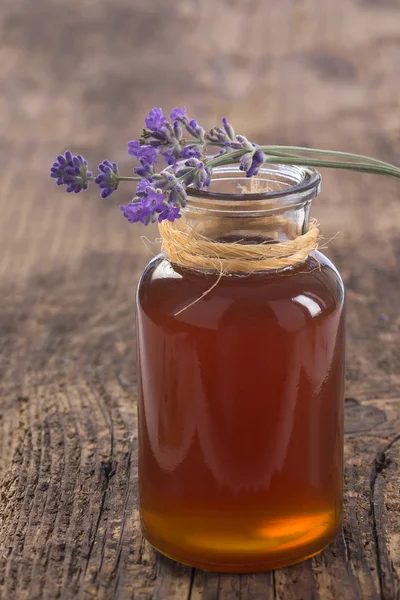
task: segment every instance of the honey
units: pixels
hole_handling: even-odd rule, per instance
[[[203,295],[216,282],[217,274],[200,273],[175,267],[162,256],[155,258],[144,271],[138,290],[137,305],[139,376],[139,476],[141,517],[144,534],[153,546],[169,557],[190,565],[215,571],[250,572],[279,567],[300,561],[317,553],[333,539],[341,523],[343,463],[343,386],[344,338],[343,285],[335,267],[320,252],[314,252],[302,263],[277,272],[255,273],[243,277],[223,275],[210,293]]]

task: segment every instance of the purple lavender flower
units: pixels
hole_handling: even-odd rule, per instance
[[[174,121],[173,128],[175,140],[179,141],[181,140],[183,135],[183,131],[181,126],[179,123],[179,121]]]
[[[141,177],[148,178],[146,179],[151,178],[154,173],[154,169],[152,164],[148,163],[144,158],[140,158],[139,161],[141,165],[142,166],[136,167],[132,170]]]
[[[174,136],[173,128],[167,121],[160,129],[152,131],[148,131],[144,130],[142,138],[144,144],[145,140],[150,140],[149,144],[156,148],[162,147],[169,143]]]
[[[208,132],[207,132],[205,136],[207,140],[218,144],[227,144],[231,141],[225,130],[224,130],[219,127],[214,127]]]
[[[253,150],[255,146],[255,144],[251,143],[246,137],[241,135],[237,135],[236,138],[236,140],[240,143],[240,147],[249,150]]]
[[[101,197],[106,198],[112,194],[118,187],[119,183],[119,173],[117,164],[115,162],[113,163],[107,160],[103,160],[98,166],[100,172],[94,180],[101,190]]]
[[[70,151],[66,151],[64,155],[59,155],[51,168],[50,174],[52,178],[56,179],[56,184],[60,186],[62,185],[66,185],[66,191],[77,193],[88,188],[89,181],[92,179],[92,172],[88,170],[88,163],[81,155],[73,156]]]
[[[196,186],[198,189],[202,189],[209,186],[211,182],[211,172],[209,168],[210,167],[204,167],[199,169],[194,181],[195,181]]]
[[[178,160],[188,158],[194,157],[198,158],[202,157],[203,146],[205,141],[205,132],[203,128],[199,126],[195,120],[188,121],[186,108],[177,108],[172,111],[170,115],[173,120],[172,124],[166,120],[162,113],[161,109],[153,109],[146,120],[146,124],[148,128],[144,130],[141,140],[128,143],[128,149],[129,153],[139,158],[144,157],[149,162],[150,156],[144,155],[141,148],[150,146],[160,152],[167,163],[174,168]],[[195,149],[194,144],[190,144],[190,149],[185,149],[187,142],[183,138],[184,128],[194,137],[201,142],[200,148]],[[139,175],[146,176],[141,168]],[[151,159],[154,163],[154,154]]]
[[[187,131],[194,137],[204,142],[205,133],[206,133],[204,129],[193,119],[192,118],[189,122],[187,119],[183,122],[185,126]]]
[[[169,189],[173,187],[176,183],[176,179],[175,174],[166,170],[164,170],[157,174],[152,177],[152,181],[151,185],[158,189]]]
[[[123,211],[123,216],[128,219],[129,223],[143,222],[144,224],[146,216],[142,201],[138,199],[139,200],[135,202],[131,202],[126,205],[121,205],[119,209]]]
[[[241,157],[240,162],[240,167],[239,165],[240,170],[247,172],[251,167],[253,160],[253,155],[250,151]]]
[[[166,122],[166,117],[164,116],[161,108],[154,108],[148,113],[148,117],[145,120],[146,127],[150,130],[153,131],[159,130]]]
[[[170,167],[166,169],[153,177],[152,182],[153,187],[163,191],[166,195],[169,203],[174,204],[178,204],[182,207],[185,207],[187,203],[187,197],[185,189],[185,186],[192,182],[195,171],[193,168],[184,166],[179,168],[175,173]],[[191,180],[187,180],[189,176]]]
[[[205,166],[204,162],[195,158],[190,158],[184,163],[188,167],[192,167],[193,169],[191,173],[190,172],[182,179],[187,186],[189,182],[193,181],[195,185],[198,189],[202,189],[210,184],[211,178],[211,173],[209,167]]]
[[[164,204],[166,198],[163,192],[160,190],[155,189],[151,187],[147,187],[145,197],[144,195],[142,201],[146,211],[148,211],[148,215],[152,215],[153,213],[163,211],[165,208],[165,202]]]
[[[236,137],[234,140],[230,140],[230,139],[224,142],[225,146],[230,148],[231,149],[245,149],[249,151],[253,151],[255,146],[255,145],[248,141],[246,137],[240,135],[236,135]]]
[[[172,222],[181,217],[180,211],[179,207],[177,207],[171,204],[168,204],[168,206],[165,206],[163,212],[160,213],[158,217],[158,221],[160,222],[164,220],[168,220],[168,221]]]
[[[199,146],[195,144],[189,144],[191,145],[184,146],[181,152],[181,158],[184,159],[188,159],[193,157],[199,159],[203,156],[199,149]]]
[[[153,164],[157,163],[157,157],[158,153],[156,149],[150,145],[144,145],[141,149],[138,156],[143,159],[149,164]]]
[[[256,150],[252,158],[252,162],[249,169],[245,172],[247,177],[251,177],[257,174],[260,168],[265,161],[266,158],[264,153],[259,149],[257,150]]]
[[[234,141],[236,136],[235,137],[235,132],[233,128],[227,120],[226,116],[225,118],[224,116],[222,120],[224,127],[225,131],[231,141]]]
[[[174,152],[174,148],[171,148],[167,150],[162,152],[161,153],[166,163],[174,168],[177,164],[177,158],[175,158]]]
[[[173,127],[167,120],[158,130],[148,131],[144,130],[142,140],[144,142],[148,142],[150,147],[161,153],[167,163],[173,166],[180,157],[181,149],[180,141],[184,132],[178,121],[175,121]],[[132,147],[132,152],[141,154],[135,143]]]
[[[187,197],[186,192],[183,186],[178,182],[170,191],[168,199],[169,204],[174,205],[180,205],[181,207],[185,207],[187,203]]]
[[[136,190],[136,195],[142,194],[145,193],[147,187],[152,186],[152,181],[149,179],[143,178],[138,182]]]
[[[125,205],[120,206],[124,216],[131,223],[141,222],[146,225],[157,220],[160,222],[166,219],[172,222],[181,216],[179,207],[173,205],[171,201],[167,202],[165,194],[161,190],[147,186],[145,193],[142,197],[135,197],[133,201]]]
[[[139,157],[139,153],[142,146],[141,145],[138,140],[132,140],[128,142],[128,148],[127,146],[128,152],[129,154],[137,158]]]
[[[172,120],[183,119],[185,116],[186,118],[187,112],[186,107],[183,107],[183,109],[177,107],[173,109],[173,110],[170,114],[171,121]]]
[[[153,146],[149,145],[141,145],[138,140],[128,142],[128,153],[133,156],[139,159],[143,158],[146,162],[150,164],[157,163],[157,158],[158,152]]]

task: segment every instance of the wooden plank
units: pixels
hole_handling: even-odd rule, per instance
[[[0,154],[2,167],[0,237],[0,598],[6,600],[68,599],[264,600],[394,600],[399,597],[400,552],[399,503],[400,355],[398,349],[399,311],[399,185],[381,178],[324,172],[324,192],[314,211],[328,241],[328,252],[344,276],[348,300],[346,400],[346,493],[343,531],[329,548],[313,560],[271,573],[238,576],[211,574],[184,567],[157,555],[142,538],[138,519],[134,304],[135,284],[144,265],[155,249],[156,230],[142,231],[151,242],[142,243],[139,234],[122,221],[117,205],[129,201],[133,191],[121,187],[119,198],[100,201],[95,190],[68,198],[47,179],[47,169],[55,154],[69,146],[92,158],[93,165],[104,157],[115,158],[128,174],[132,165],[125,151],[126,141],[140,131],[142,115],[153,105],[184,105],[208,126],[225,113],[240,131],[256,140],[344,148],[397,161],[400,149],[400,64],[399,5],[397,1],[307,0],[269,3],[259,0],[184,1],[168,0],[156,4],[117,0],[55,2],[51,0],[3,0],[0,7]]]

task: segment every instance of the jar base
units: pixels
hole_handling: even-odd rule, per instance
[[[165,527],[166,519],[155,518],[153,513],[142,512],[142,528],[144,536],[155,549],[169,558],[189,566],[216,572],[247,573],[264,571],[287,566],[304,561],[325,549],[336,535],[340,527],[338,520],[321,513],[312,516],[276,522],[271,521],[268,526],[260,527],[256,530],[254,525],[244,533],[239,527],[240,521],[229,520],[229,528],[218,527],[214,522],[213,535],[206,522],[202,521],[203,531],[192,520],[191,525],[185,520],[185,529],[179,526],[181,520],[168,519],[168,528]]]
[[[326,549],[332,542],[336,536],[316,550],[307,555],[285,560],[270,561],[259,564],[231,564],[220,564],[210,563],[183,558],[177,555],[166,552],[159,548],[150,540],[145,536],[148,541],[155,551],[171,560],[175,561],[186,566],[212,572],[228,573],[243,574],[264,572],[286,567],[301,563],[317,555]]]

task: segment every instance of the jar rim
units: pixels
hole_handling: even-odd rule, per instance
[[[235,179],[248,181],[260,179],[259,175],[281,176],[282,179],[290,180],[294,183],[288,186],[284,189],[278,189],[270,191],[260,192],[231,193],[217,192],[207,189],[200,190],[190,186],[186,190],[189,197],[225,202],[228,201],[236,201],[273,200],[281,198],[285,198],[288,204],[292,204],[291,200],[296,204],[307,201],[315,197],[319,194],[321,186],[321,174],[314,167],[306,167],[294,165],[284,165],[272,163],[264,164],[260,169],[258,175],[250,179],[245,177],[244,173],[240,169],[238,165],[230,165],[215,167],[213,171],[213,175],[217,174],[220,175],[241,175]],[[224,180],[228,180],[231,178],[216,177],[218,178],[212,178],[212,182]]]

